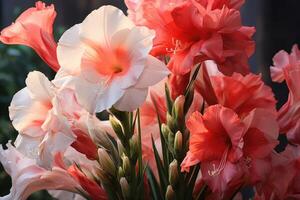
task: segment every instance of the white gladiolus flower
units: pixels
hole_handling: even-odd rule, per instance
[[[118,9],[112,6],[104,6],[89,14],[83,22],[72,27],[64,33],[59,41],[57,51],[59,63],[61,67],[59,74],[74,76],[74,83],[77,97],[79,102],[90,112],[99,112],[114,106],[118,109],[124,111],[131,111],[139,107],[144,101],[147,95],[148,87],[155,84],[167,76],[169,72],[163,63],[149,54],[152,47],[152,41],[155,35],[154,32],[145,27],[136,26]]]

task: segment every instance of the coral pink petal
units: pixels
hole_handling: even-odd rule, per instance
[[[39,56],[54,70],[57,71],[60,67],[58,63],[56,53],[56,49],[57,45],[53,37],[53,25],[56,15],[53,5],[48,6],[44,5],[46,4],[39,1],[36,3],[36,7],[30,8],[23,12],[16,20],[13,24],[7,27],[1,31],[0,41],[6,44],[19,44],[28,46],[34,49]]]

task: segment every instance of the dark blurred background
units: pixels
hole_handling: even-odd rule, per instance
[[[255,54],[250,61],[252,71],[258,73],[262,73],[266,83],[272,87],[278,101],[278,106],[280,106],[286,101],[287,95],[287,90],[285,84],[275,84],[270,81],[269,71],[269,67],[272,63],[272,58],[276,52],[282,49],[290,51],[292,44],[300,44],[300,15],[299,11],[300,5],[300,0],[247,0],[242,10],[243,21],[245,25],[252,26],[256,26],[257,30],[255,37],[257,45]],[[14,93],[24,87],[24,82],[28,72],[34,70],[38,70],[44,72],[50,79],[54,75],[51,71],[31,49],[21,46],[8,46],[0,44],[0,144],[4,144],[9,140],[13,140],[16,134],[9,121],[7,108]],[[77,23],[81,22],[92,10],[97,8],[102,5],[114,5],[126,11],[126,7],[123,0],[55,0],[51,1],[47,0],[46,3],[51,3],[55,4],[57,15],[55,26],[55,35],[56,39],[68,28]],[[12,23],[20,13],[29,7],[33,7],[35,0],[0,0],[0,27],[1,29]],[[0,196],[7,194],[11,186],[10,179],[3,170],[0,165]],[[46,192],[40,192],[33,195],[29,198],[33,200],[52,199]]]

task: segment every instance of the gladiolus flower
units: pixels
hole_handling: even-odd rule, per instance
[[[58,46],[58,59],[64,73],[79,77],[76,86],[78,100],[89,112],[100,112],[113,106],[118,109],[124,111],[132,111],[142,104],[147,95],[148,87],[155,84],[164,78],[169,72],[162,62],[148,54],[152,46],[152,40],[154,36],[154,32],[144,27],[137,27],[123,14],[121,10],[111,6],[104,6],[90,13],[83,22],[74,26],[65,32],[59,41]]]
[[[37,153],[39,154],[40,160],[45,165],[49,166],[51,162],[51,155],[58,151],[63,152],[71,145],[81,152],[85,154],[92,159],[96,159],[97,155],[97,149],[90,136],[88,130],[83,127],[87,125],[89,113],[82,108],[78,103],[73,90],[66,85],[62,86],[60,82],[68,82],[68,77],[64,78],[67,80],[57,80],[50,82],[41,72],[30,72],[26,81],[27,87],[21,90],[14,96],[9,109],[10,117],[14,126],[20,133],[19,142],[25,146],[31,143],[35,145],[39,144]],[[83,142],[86,146],[88,142],[88,148],[82,146]]]
[[[26,157],[18,151],[10,144],[8,144],[8,149],[4,150],[0,146],[0,161],[6,171],[12,178],[12,187],[10,193],[6,196],[0,198],[2,200],[24,200],[28,198],[31,194],[37,191],[45,189],[56,190],[66,190],[74,192],[79,192],[78,189],[84,191],[81,187],[79,183],[65,170],[58,166],[54,166],[51,170],[47,170],[37,165],[35,160]]]
[[[256,185],[255,190],[256,188],[256,199],[271,199],[278,200],[285,199],[283,200],[295,199],[299,199],[300,186],[299,182],[300,178],[299,167],[300,167],[299,162],[300,157],[299,156],[299,147],[295,147],[288,144],[284,152],[278,153],[272,153],[271,160],[270,164],[272,168],[268,173],[267,179],[261,183]]]
[[[280,82],[285,80],[287,85],[289,89],[289,94],[287,102],[280,108],[278,116],[278,120],[280,127],[282,133],[286,133],[287,137],[289,141],[295,144],[300,144],[300,136],[299,132],[300,128],[300,122],[299,118],[300,114],[300,109],[299,105],[300,99],[300,93],[298,87],[299,83],[300,69],[300,53],[297,45],[294,45],[291,55],[288,55],[285,51],[281,51],[275,55],[273,59],[274,63],[274,67],[271,67],[271,73],[273,81]]]
[[[129,16],[137,25],[144,25],[156,31],[156,36],[154,40],[154,46],[150,54],[157,56],[159,55],[170,56],[170,60],[168,64],[169,69],[175,74],[182,75],[190,72],[194,64],[207,60],[215,60],[219,65],[221,71],[227,74],[231,74],[235,71],[245,74],[249,72],[247,60],[252,54],[254,50],[254,43],[251,38],[255,31],[254,28],[242,26],[239,11],[237,9],[242,5],[244,1],[202,1],[191,0],[187,1],[179,0],[168,1],[148,0],[132,1],[134,0],[126,0]]]
[[[300,52],[297,45],[294,45],[292,49],[292,51],[290,55],[285,51],[283,50],[279,51],[273,58],[273,66],[270,68],[272,80],[275,82],[282,82],[286,79],[285,76],[284,71],[289,68],[293,68],[298,67],[300,66]]]
[[[206,61],[201,67],[200,71],[196,80],[195,83],[196,90],[203,96],[206,101],[208,105],[220,104],[224,106],[232,109],[241,117],[245,116],[255,108],[262,108],[272,112],[276,115],[276,101],[272,92],[271,88],[264,84],[262,80],[260,75],[250,74],[244,76],[235,72],[232,76],[226,76],[219,72],[216,64],[212,61]]]
[[[65,118],[57,113],[55,114],[58,103],[57,99],[55,97],[55,87],[41,72],[30,72],[26,80],[26,87],[21,90],[14,96],[9,109],[10,118],[15,129],[20,133],[18,141],[21,147],[24,141],[24,146],[32,144],[33,145],[41,144],[36,153],[37,155],[39,152],[40,160],[45,166],[50,166],[52,161],[52,156],[57,152],[64,152],[69,145],[75,140],[75,138],[70,129],[69,125],[66,123]]]
[[[0,41],[6,44],[19,44],[27,46],[33,48],[36,52],[52,69],[56,71],[60,68],[57,60],[56,51],[57,44],[56,43],[53,36],[53,25],[56,15],[53,5],[47,6],[42,1],[37,1],[34,8],[29,8],[18,17],[14,23],[1,31]]]
[[[206,5],[211,7],[212,9],[221,8],[225,5],[226,6],[229,8],[239,9],[245,2],[245,0],[212,0],[214,1],[206,0],[199,0],[197,1],[202,3],[202,5]]]
[[[285,78],[290,92],[289,95],[287,102],[280,108],[278,116],[278,120],[281,130],[282,133],[286,133],[287,136],[289,141],[296,144],[300,144],[300,136],[299,132],[300,128],[300,122],[299,118],[300,114],[300,109],[299,105],[300,99],[300,92],[298,87],[299,81],[300,71],[300,67],[296,67],[298,68],[292,68],[285,71]]]
[[[245,131],[245,126],[238,117],[232,110],[225,108],[219,105],[215,105],[208,108],[203,116],[198,112],[193,113],[189,120],[187,122],[187,126],[190,131],[190,143],[188,155],[182,165],[182,169],[188,169],[191,163],[193,165],[200,162],[211,161],[217,160],[221,161],[219,166],[217,166],[210,172],[212,176],[219,173],[223,170],[227,160],[231,160],[233,162],[237,162],[242,156],[242,150],[244,143],[242,139]],[[193,161],[189,160],[194,157]]]
[[[267,114],[265,110],[256,109],[243,119],[240,119],[238,115],[232,110],[219,105],[215,105],[207,108],[203,116],[198,112],[193,113],[187,122],[187,126],[190,131],[190,141],[189,150],[186,157],[181,165],[182,171],[188,171],[190,167],[201,162],[201,171],[204,179],[209,185],[213,191],[219,192],[223,193],[228,190],[232,190],[231,186],[238,187],[242,177],[246,175],[248,170],[254,172],[254,165],[256,160],[269,156],[273,149],[278,143],[277,139],[278,135],[278,127],[276,121],[276,117],[270,112]],[[252,173],[250,176],[259,176],[259,174]],[[245,170],[245,165],[247,170]]]

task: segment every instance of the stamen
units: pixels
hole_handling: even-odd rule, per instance
[[[166,52],[169,53],[174,53],[174,49],[172,48],[166,48]]]
[[[212,170],[208,170],[208,174],[211,176],[216,176],[220,174],[225,167],[227,159],[229,148],[230,147],[227,147],[222,156],[222,158],[220,162],[218,168],[217,166],[217,169],[215,164],[213,164],[213,168]]]
[[[181,41],[174,38],[172,38],[172,45],[176,48],[166,48],[166,52],[168,53],[172,53],[175,54],[183,49],[183,45]]]

